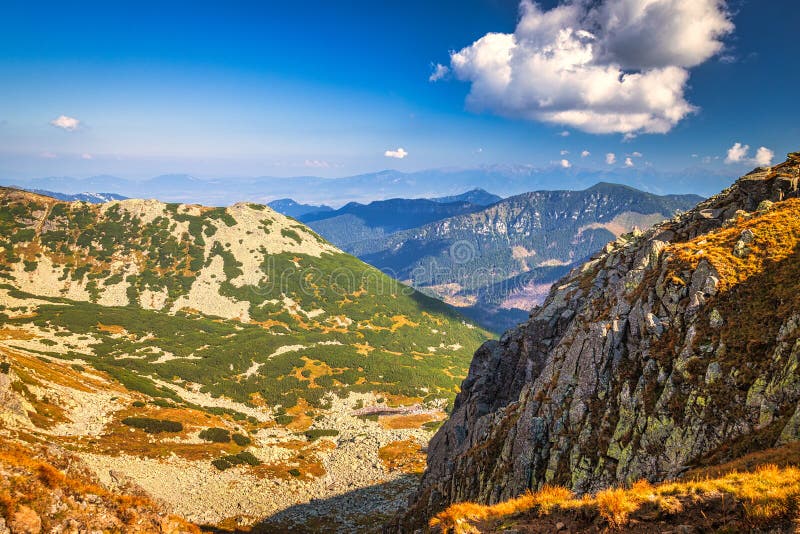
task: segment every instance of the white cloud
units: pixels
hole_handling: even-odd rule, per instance
[[[561,150],[560,153],[560,155],[565,156],[563,155],[568,155],[569,153],[569,151],[567,150]]]
[[[304,161],[304,167],[315,168],[329,168],[332,166],[329,162],[322,160],[310,160],[308,159]]]
[[[81,159],[86,160],[92,160],[93,158],[94,157],[90,154],[88,153],[84,153],[82,154],[81,155]]]
[[[737,163],[745,160],[747,154],[749,150],[749,145],[743,145],[737,141],[729,150],[728,148],[727,155],[725,161],[727,163]]]
[[[40,157],[46,159],[53,159],[57,158],[57,154],[47,151],[40,153]]]
[[[435,82],[442,79],[446,77],[450,70],[447,66],[438,63],[433,66],[433,71],[428,78],[430,82]]]
[[[723,0],[626,0],[574,1],[546,10],[529,0],[521,0],[521,17],[514,33],[488,33],[469,46],[451,54],[451,69],[458,78],[472,83],[467,102],[472,110],[488,110],[501,115],[569,126],[591,133],[624,133],[628,139],[637,133],[665,133],[696,108],[686,101],[684,93],[689,77],[689,69],[704,62],[722,50],[722,38],[734,29]]]
[[[758,148],[754,157],[749,159],[748,154],[750,149],[749,145],[736,142],[727,152],[725,163],[731,164],[740,163],[754,164],[758,166],[770,166],[774,157],[774,152],[766,147],[762,146]]]
[[[770,166],[774,157],[774,152],[768,148],[761,146],[757,151],[754,159],[755,163],[759,166]]]
[[[636,151],[631,154],[632,157],[636,157],[639,158],[643,156],[641,152]]]
[[[570,161],[566,159],[562,159],[560,162],[561,167],[564,168],[570,168],[571,166],[571,165]]]
[[[587,150],[583,150],[581,153],[581,157],[584,158],[590,156],[591,153]]]
[[[62,115],[49,122],[51,125],[68,131],[72,131],[76,130],[79,126],[81,121],[75,118]]]
[[[383,153],[387,157],[399,159],[402,159],[408,156],[408,152],[401,147],[400,147],[395,150],[387,150]]]
[[[633,161],[632,161],[631,157],[626,157],[624,163],[625,167],[633,167],[634,165]]]
[[[559,134],[558,135],[562,137],[568,137],[570,134],[570,132],[566,130],[559,132]]]
[[[606,163],[610,165],[612,165],[616,163],[616,155],[613,153],[607,153],[605,159]]]

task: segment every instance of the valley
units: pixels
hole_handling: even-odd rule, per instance
[[[523,0],[186,2],[3,0],[0,39],[0,534],[800,534],[800,161],[797,104],[800,9],[789,0]]]

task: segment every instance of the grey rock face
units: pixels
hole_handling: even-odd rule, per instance
[[[756,360],[738,344],[734,324],[750,318],[735,306],[717,309],[734,297],[719,291],[722,275],[705,259],[677,272],[667,244],[682,243],[729,225],[736,214],[752,213],[767,200],[774,203],[798,195],[799,154],[793,154],[787,163],[768,169],[758,169],[690,212],[639,235],[610,244],[604,251],[554,285],[545,303],[533,311],[529,320],[481,347],[476,353],[450,418],[430,441],[427,471],[407,513],[394,521],[388,530],[407,532],[424,525],[427,518],[453,502],[468,500],[493,504],[547,484],[565,485],[580,494],[644,478],[655,482],[679,475],[692,465],[712,455],[744,453],[750,441],[767,446],[800,438],[800,329],[796,315],[776,319],[776,340],[758,347]],[[751,232],[739,238],[747,248],[759,237]]]

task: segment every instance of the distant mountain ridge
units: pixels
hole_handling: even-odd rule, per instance
[[[84,191],[109,190],[133,198],[156,198],[163,201],[223,206],[242,201],[265,203],[275,199],[291,198],[301,203],[339,205],[352,201],[367,202],[390,198],[433,198],[456,195],[475,188],[484,188],[491,184],[492,193],[505,197],[538,190],[583,189],[604,181],[624,184],[658,194],[673,193],[695,193],[709,196],[729,184],[734,177],[700,167],[664,172],[648,168],[619,168],[600,170],[522,165],[486,165],[472,168],[444,168],[407,172],[389,170],[335,178],[325,178],[309,176],[287,177],[236,177],[201,179],[186,175],[165,175],[143,180],[124,179],[111,176],[101,176],[78,179],[71,177],[48,177],[23,180],[15,177],[0,178],[0,184],[12,185],[16,183],[22,187],[77,193]]]
[[[93,193],[95,192],[86,192],[74,194],[70,194],[38,189],[31,189],[30,192],[47,196],[60,200],[69,202],[76,201],[80,201],[92,203],[102,203],[117,200],[124,200],[129,198],[115,193],[103,192]]]
[[[502,197],[492,194],[481,188],[476,188],[461,194],[438,197],[429,199],[438,202],[442,203],[461,202],[466,202],[477,205],[486,206],[490,205],[503,199]]]
[[[280,213],[297,219],[302,216],[312,213],[325,212],[333,211],[332,207],[325,205],[316,205],[299,203],[290,198],[285,198],[272,201],[266,204],[271,208]]]
[[[482,206],[464,201],[458,201],[445,203],[427,199],[405,199],[398,198],[362,204],[353,201],[334,211],[309,213],[298,218],[327,239],[341,248],[347,248],[350,244],[369,239],[382,239],[396,232],[420,226],[456,215],[479,211]]]
[[[577,262],[581,261],[621,235],[638,227],[644,229],[698,203],[703,198],[695,195],[674,195],[658,196],[619,184],[599,183],[583,191],[538,191],[510,197],[485,208],[398,232],[389,236],[346,244],[342,248],[395,277],[406,281],[459,307],[485,326],[500,330],[525,318],[529,309],[543,300],[551,284]]]

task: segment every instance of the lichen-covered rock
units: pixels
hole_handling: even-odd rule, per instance
[[[530,320],[478,349],[450,417],[430,442],[427,471],[406,515],[396,518],[388,530],[408,531],[424,525],[427,517],[453,502],[469,500],[484,503],[499,502],[546,484],[564,485],[581,494],[640,479],[655,481],[677,476],[693,465],[718,462],[777,443],[800,439],[800,332],[797,315],[800,310],[800,202],[797,198],[800,155],[792,154],[786,163],[767,169],[757,169],[697,208],[629,240],[610,244],[604,251],[554,285],[547,300],[531,314]],[[769,210],[755,211],[766,201],[775,202]]]

